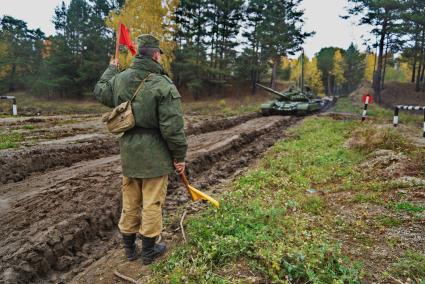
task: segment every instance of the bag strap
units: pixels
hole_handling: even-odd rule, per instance
[[[131,98],[129,101],[130,103],[130,105],[138,94],[139,92],[144,86],[145,81],[154,75],[154,73],[149,73],[142,81]]]

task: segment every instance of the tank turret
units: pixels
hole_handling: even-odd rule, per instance
[[[278,97],[274,100],[270,101],[261,105],[261,110],[263,115],[270,115],[274,114],[287,115],[303,115],[311,113],[320,110],[323,105],[322,99],[315,99],[312,92],[307,90],[303,92],[300,88],[293,86],[282,92],[279,92],[273,89],[257,83],[256,85],[270,93]]]

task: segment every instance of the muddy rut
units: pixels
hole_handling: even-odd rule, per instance
[[[21,181],[0,185],[0,225],[2,229],[0,233],[0,282],[11,283],[25,283],[29,282],[52,283],[68,281],[76,274],[104,255],[112,248],[117,246],[117,233],[116,226],[120,212],[120,194],[121,172],[119,155],[108,156],[104,153],[95,154],[95,159],[83,158],[68,159],[68,153],[58,159],[67,160],[65,165],[70,167],[55,169],[60,165],[48,166],[45,169],[34,171],[29,168]],[[282,137],[282,131],[300,118],[278,117],[258,117],[251,115],[224,122],[198,125],[187,129],[189,146],[188,161],[189,174],[195,185],[203,189],[218,183],[239,169],[248,165],[251,160],[255,158]],[[165,209],[170,212],[178,206],[188,201],[185,191],[180,188],[176,177],[172,175]],[[43,170],[48,172],[38,173]]]
[[[104,130],[104,127],[97,118],[96,121],[90,121],[81,123],[79,129],[84,129],[85,132],[95,129],[96,133],[81,134],[54,140],[45,141],[41,142],[34,146],[21,149],[4,150],[0,152],[0,184],[15,182],[20,181],[32,174],[37,173],[44,172],[53,168],[68,167],[78,162],[100,158],[119,153],[118,141],[115,135],[103,133],[98,133],[99,129]],[[254,113],[231,118],[209,120],[194,125],[190,124],[186,129],[186,135],[192,135],[226,129],[245,122],[258,116],[258,114]],[[16,124],[34,121],[34,119],[26,119],[26,120],[10,122],[6,120],[1,125]],[[41,122],[52,121],[57,118],[53,117],[36,120]],[[60,128],[62,132],[64,128]]]

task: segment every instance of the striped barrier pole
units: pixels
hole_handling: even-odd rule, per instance
[[[13,96],[0,96],[0,99],[8,99],[12,100],[12,115],[17,116],[17,107],[16,98]]]
[[[371,95],[367,94],[365,99],[365,103],[364,108],[362,115],[362,121],[365,121],[367,114],[367,110],[369,102],[370,96]]]
[[[12,113],[13,116],[17,116],[17,109],[16,98],[13,98]]]
[[[393,122],[393,126],[396,127],[397,127],[399,120],[399,107],[397,106],[395,106],[394,115]]]

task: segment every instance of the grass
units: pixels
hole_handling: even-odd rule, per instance
[[[20,128],[27,130],[33,130],[39,127],[36,127],[38,126],[27,124],[29,125],[24,125]]]
[[[26,92],[17,92],[10,94],[16,97],[18,106],[18,114],[25,113],[35,113],[39,112],[43,115],[58,114],[80,114],[103,113],[111,110],[93,99],[90,95],[86,95],[81,98],[75,99],[54,99],[43,97],[38,97]],[[182,104],[185,113],[189,114],[204,115],[213,115],[232,116],[259,111],[260,104],[271,97],[263,94],[258,94],[254,96],[249,95],[245,96],[238,96],[219,99],[212,97],[206,98],[198,101],[188,100],[184,100]],[[11,106],[10,102],[6,101],[0,101],[0,113],[3,112],[0,117],[13,117],[7,113]]]
[[[103,106],[88,95],[81,98],[73,99],[55,99],[35,96],[27,92],[15,92],[10,94],[8,94],[16,97],[18,109],[18,114],[27,113],[35,114],[35,113],[39,112],[43,115],[58,114],[79,114],[102,113],[107,111],[110,109]],[[11,103],[7,101],[0,101],[0,108],[4,113],[8,112]]]
[[[224,267],[233,267],[243,260],[248,269],[261,277],[275,283],[281,283],[287,281],[298,283],[360,283],[361,269],[359,264],[349,261],[342,252],[339,243],[330,238],[328,231],[333,225],[329,218],[324,218],[327,214],[327,208],[323,199],[317,195],[307,195],[306,190],[313,186],[319,189],[336,177],[349,176],[355,173],[353,166],[363,157],[359,154],[342,147],[345,139],[355,123],[334,121],[326,118],[308,118],[290,134],[290,141],[281,141],[274,146],[262,161],[258,168],[249,172],[234,183],[231,190],[223,196],[220,210],[210,209],[189,219],[187,226],[188,244],[181,246],[171,253],[167,260],[154,266],[153,283],[225,283],[244,282],[251,276],[238,273],[224,272]]]
[[[376,221],[381,225],[385,227],[397,227],[401,225],[402,225],[403,221],[401,219],[389,216],[381,215],[382,216],[377,216]]]
[[[378,127],[372,123],[365,123],[362,127],[355,130],[349,143],[351,147],[369,153],[375,150],[379,149],[383,149],[392,150],[397,152],[404,151],[404,152],[412,150],[413,146],[411,142],[404,136],[400,132],[393,128],[389,127]]]
[[[0,134],[0,150],[5,149],[11,148],[15,148],[19,147],[19,142],[23,142],[23,138],[22,134],[18,133],[12,133],[10,134]]]
[[[358,193],[354,195],[353,200],[354,202],[359,203],[366,203],[383,204],[383,202],[381,198],[380,193],[376,192],[371,192],[366,193]]]
[[[249,113],[258,112],[260,108],[261,103],[268,99],[268,97],[257,95],[255,96],[247,96],[231,98],[226,98],[218,100],[206,99],[198,101],[185,101],[182,103],[185,114],[206,115],[221,115],[226,117],[239,115]]]
[[[376,104],[371,104],[368,106],[367,115],[368,116],[367,120],[370,119],[376,122],[384,123],[388,123],[392,124],[393,120],[394,110],[382,107]],[[340,97],[337,102],[335,106],[332,110],[338,112],[357,114],[361,116],[363,109],[364,105],[362,104],[354,103],[350,97]],[[423,120],[423,116],[416,113],[401,110],[399,114],[399,124],[406,124],[410,125],[415,124],[420,124]]]
[[[416,205],[405,201],[400,201],[402,202],[399,202],[394,205],[394,209],[397,211],[402,211],[412,213],[420,213],[424,211],[425,211],[425,206]]]
[[[403,256],[399,258],[396,262],[392,264],[389,270],[389,274],[398,277],[407,277],[414,281],[414,283],[425,283],[425,254],[411,250],[407,250]]]

